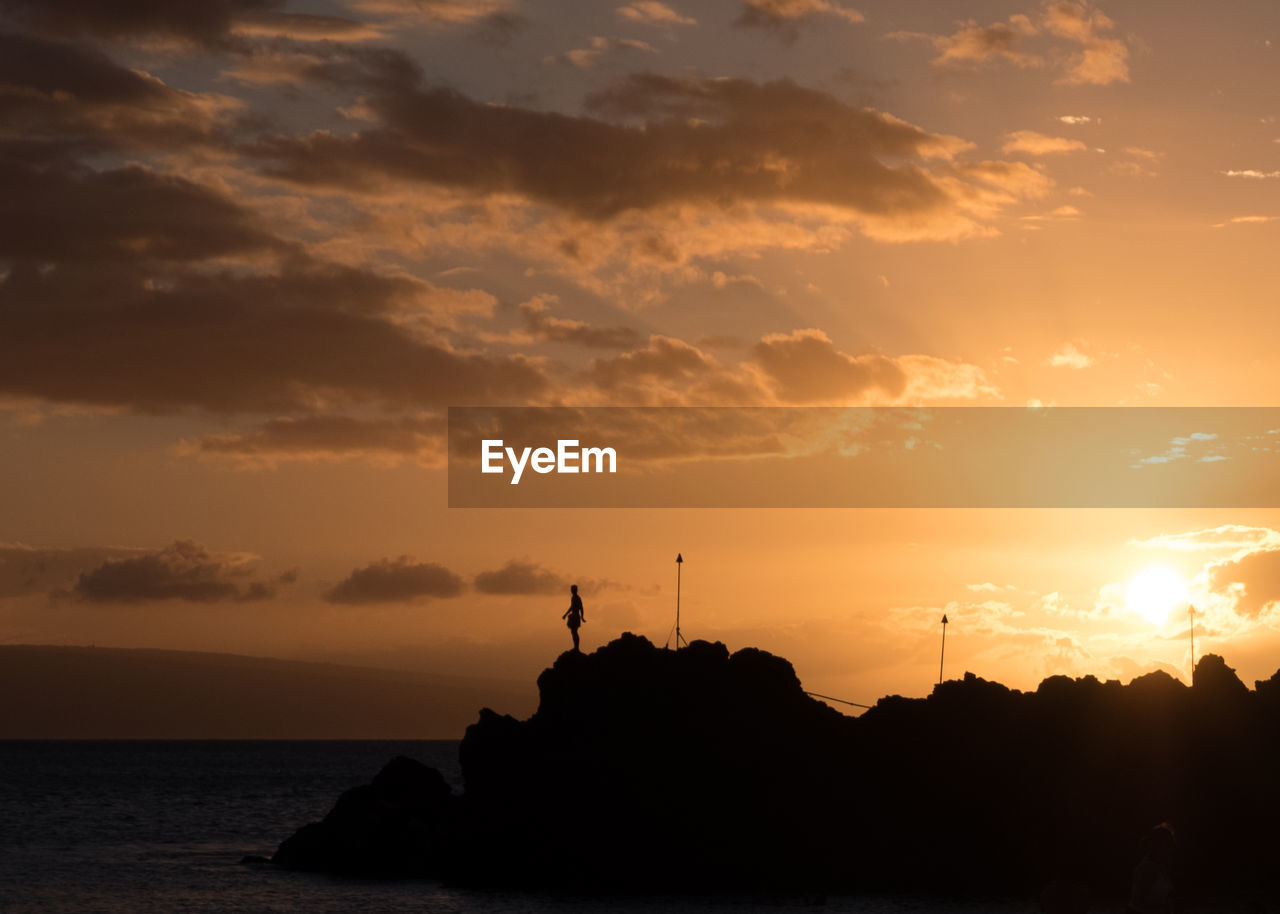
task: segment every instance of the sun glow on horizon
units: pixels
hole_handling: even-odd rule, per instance
[[[1187,602],[1189,595],[1188,585],[1180,574],[1167,566],[1157,565],[1143,569],[1130,580],[1125,593],[1125,604],[1127,609],[1157,626],[1163,625],[1174,609]]]

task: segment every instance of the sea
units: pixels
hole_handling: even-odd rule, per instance
[[[0,741],[0,911],[4,914],[116,914],[232,912],[259,914],[347,914],[525,912],[532,914],[648,914],[652,912],[731,914],[794,910],[880,914],[936,914],[1028,912],[1039,909],[1032,900],[949,903],[913,898],[792,898],[720,897],[589,898],[465,890],[431,881],[366,881],[287,872],[240,863],[246,855],[268,856],[295,828],[322,817],[344,789],[369,781],[386,761],[401,753],[439,769],[456,789],[461,789],[457,741]]]

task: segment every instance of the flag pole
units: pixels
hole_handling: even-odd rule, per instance
[[[675,648],[678,652],[681,638],[680,627],[680,603],[681,573],[683,561],[682,554],[678,553],[676,560],[677,568],[677,592],[676,615],[675,640]]]
[[[939,672],[939,686],[943,681],[943,666],[945,658],[945,635],[948,622],[947,616],[944,614],[941,621],[942,627],[942,641]]]

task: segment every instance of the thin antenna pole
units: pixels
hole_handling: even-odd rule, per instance
[[[1194,685],[1195,659],[1194,619],[1195,609],[1193,605],[1189,604],[1190,636],[1191,662],[1191,684]]]
[[[681,574],[683,561],[682,555],[678,553],[676,561],[677,567],[677,593],[676,616],[675,641],[675,648],[678,652],[681,638],[680,627],[680,604]]]
[[[943,672],[945,656],[945,635],[948,622],[947,616],[944,614],[942,621],[942,643],[940,659],[939,676],[939,686],[943,681]]]

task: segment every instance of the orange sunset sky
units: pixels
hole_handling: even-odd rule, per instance
[[[1158,667],[1187,678],[1186,600],[1197,605],[1197,652],[1221,652],[1248,683],[1280,667],[1280,510],[448,509],[444,411],[450,406],[556,405],[1257,406],[1280,403],[1275,254],[1280,233],[1280,7],[1271,1],[931,2],[868,0],[208,0],[0,0],[0,642],[157,647],[345,662],[530,682],[570,641],[560,618],[572,581],[584,589],[587,648],[631,630],[663,643],[674,618],[676,552],[683,552],[682,626],[686,635],[762,647],[790,658],[807,689],[869,703],[882,694],[926,695],[937,675],[939,619],[948,614],[947,666],[1029,689],[1054,673],[1128,679]]]

